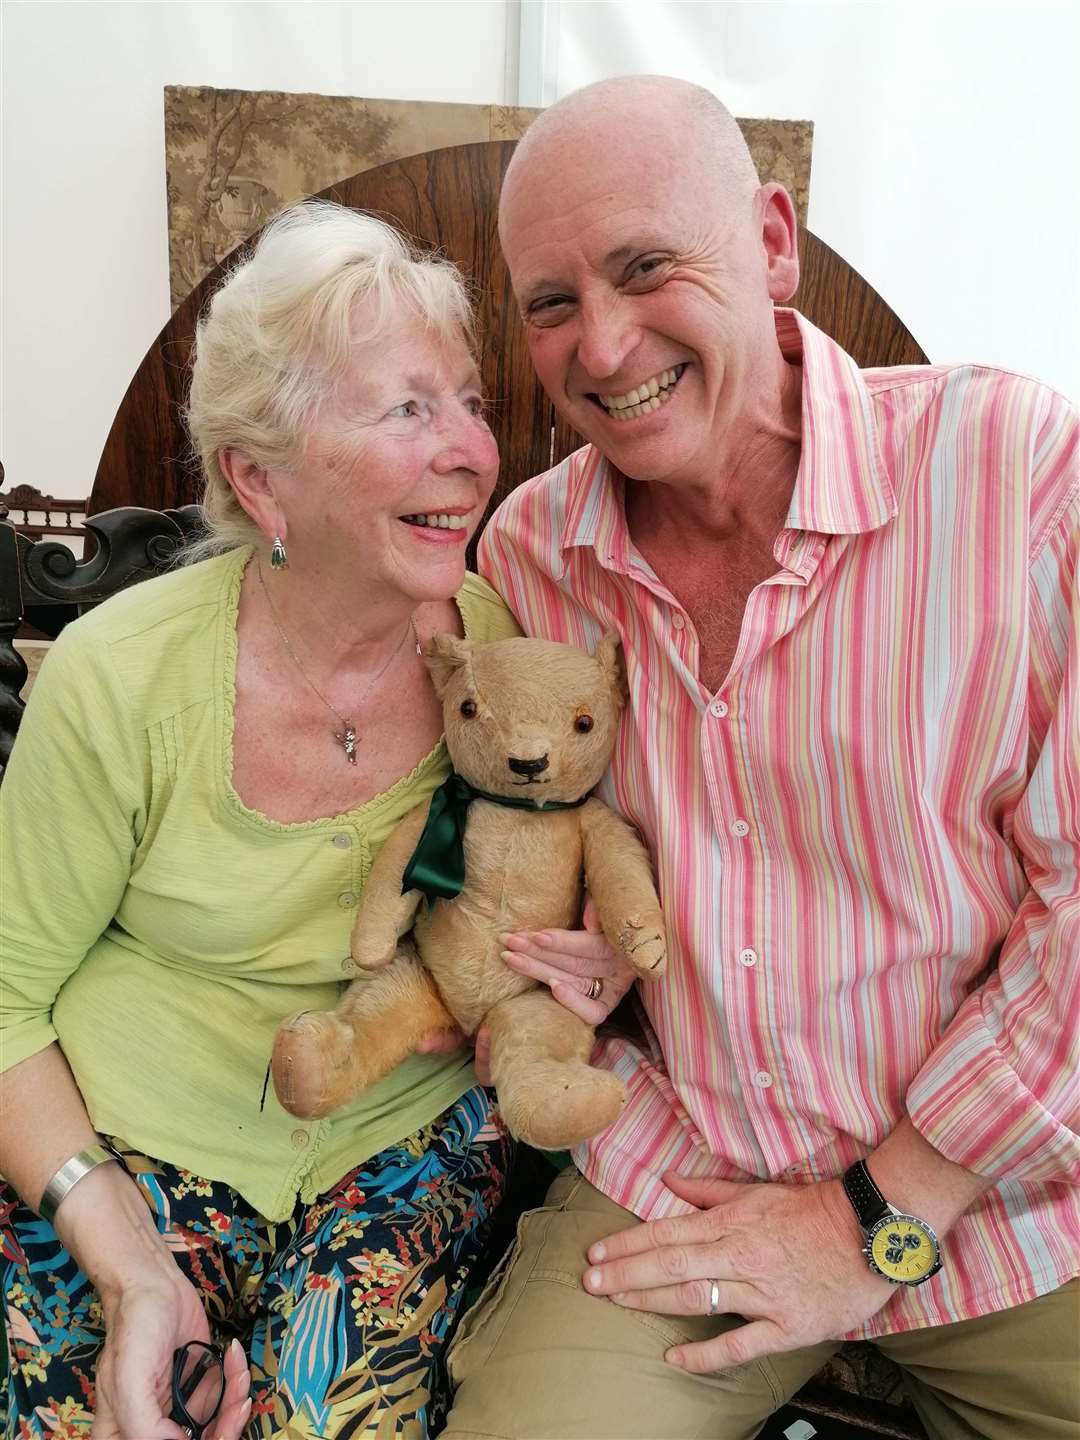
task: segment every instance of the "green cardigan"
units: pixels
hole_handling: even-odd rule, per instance
[[[59,1039],[97,1129],[157,1158],[231,1185],[268,1219],[279,1220],[338,1181],[348,1170],[432,1120],[476,1081],[469,1058],[415,1056],[351,1105],[323,1121],[299,1122],[278,1105],[271,1085],[260,1105],[276,1025],[295,1010],[333,1008],[350,968],[349,933],[372,860],[397,822],[445,779],[450,768],[443,740],[410,774],[363,806],[331,818],[283,825],[243,805],[231,784],[237,607],[246,549],[137,585],[68,626],[45,659],[0,794],[0,1068],[7,1069]],[[470,574],[457,598],[467,636],[482,641],[519,633],[508,610],[486,582]]]

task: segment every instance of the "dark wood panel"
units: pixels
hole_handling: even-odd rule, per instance
[[[885,301],[856,270],[811,232],[801,227],[799,234],[800,260],[800,285],[790,303],[816,325],[828,333],[863,367],[927,363],[927,357],[910,333]]]
[[[581,439],[557,418],[533,375],[507,272],[497,242],[497,194],[515,142],[487,142],[428,152],[370,170],[331,186],[322,197],[382,215],[421,241],[437,247],[456,262],[477,288],[484,388],[492,403],[491,423],[503,457],[495,503],[516,484],[578,447]],[[100,461],[88,507],[89,513],[133,504],[168,510],[198,499],[199,478],[182,418],[189,356],[197,315],[235,256],[213,271],[180,307],[148,351],[119,407]],[[817,325],[830,332],[863,366],[921,362],[925,358],[913,338],[877,293],[829,247],[805,230],[802,234],[803,276],[795,302]]]

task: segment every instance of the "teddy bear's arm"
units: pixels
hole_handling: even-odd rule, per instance
[[[422,833],[430,804],[427,800],[407,814],[387,839],[375,860],[363,890],[362,900],[351,934],[351,956],[356,965],[364,969],[380,968],[393,958],[400,935],[413,915],[421,894],[416,889],[401,893],[404,872]]]
[[[590,798],[580,811],[586,884],[609,942],[646,978],[657,978],[665,972],[667,955],[663,919],[647,852],[633,829],[599,799]]]

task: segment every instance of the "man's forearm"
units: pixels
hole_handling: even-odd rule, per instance
[[[896,1209],[916,1215],[931,1225],[940,1237],[946,1234],[959,1218],[993,1182],[948,1160],[922,1137],[906,1115],[898,1126],[867,1158],[867,1164],[877,1188]]]

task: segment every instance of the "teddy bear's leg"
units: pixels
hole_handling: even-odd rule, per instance
[[[614,1121],[626,1100],[625,1086],[616,1076],[588,1065],[595,1038],[593,1029],[558,1003],[546,989],[536,989],[496,1004],[484,1019],[491,1031],[491,1071],[503,1117],[514,1136],[540,1149],[565,1149],[600,1132]]]
[[[580,813],[586,885],[608,940],[644,978],[659,978],[666,970],[667,952],[663,918],[647,852],[630,826],[600,801],[589,799]]]
[[[275,1091],[282,1106],[297,1117],[315,1118],[327,1115],[385,1076],[415,1050],[421,1038],[429,1031],[454,1028],[455,1023],[446,1009],[433,982],[410,946],[402,946],[392,963],[376,973],[352,982],[334,1011],[302,1011],[282,1022],[276,1034],[271,1064]]]
[[[402,883],[404,872],[422,833],[428,814],[429,802],[425,802],[406,815],[389,836],[376,857],[364,887],[361,904],[352,931],[350,944],[352,959],[361,969],[372,970],[387,964],[394,958],[399,936],[415,912],[420,893],[413,889],[402,894]]]

